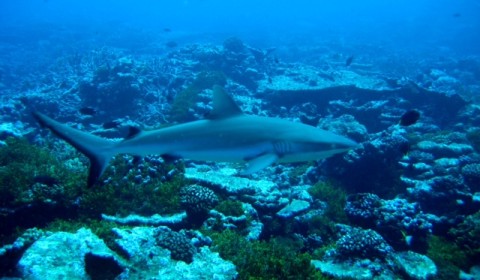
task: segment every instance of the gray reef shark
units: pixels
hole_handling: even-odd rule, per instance
[[[182,158],[194,160],[224,162],[246,162],[247,166],[241,173],[250,174],[260,170],[276,162],[292,162],[316,160],[328,157],[348,150],[357,146],[357,143],[345,137],[307,125],[277,118],[263,117],[244,114],[229,95],[221,87],[215,87],[213,91],[213,109],[206,119],[175,125],[151,131],[143,131],[137,128],[132,128],[129,135],[122,141],[112,141],[62,124],[38,112],[32,113],[39,123],[70,144],[89,158],[91,163],[87,185],[92,186],[103,173],[112,157],[118,154],[124,153],[136,156],[143,156],[151,154],[157,154],[167,158]]]

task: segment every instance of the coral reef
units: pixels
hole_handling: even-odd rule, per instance
[[[445,238],[436,236],[431,236],[428,241],[428,249],[426,255],[432,259],[438,267],[438,279],[448,279],[457,278],[461,269],[468,267],[469,263],[467,254],[463,251],[454,243],[450,241]]]
[[[475,57],[457,61],[453,58],[432,62],[422,58],[416,67],[400,70],[385,60],[365,53],[348,67],[344,67],[346,56],[335,47],[324,45],[308,50],[316,55],[304,60],[287,46],[260,49],[232,36],[219,45],[177,42],[171,38],[153,47],[145,46],[131,50],[106,46],[66,56],[55,50],[48,53],[58,61],[49,67],[34,65],[12,68],[0,65],[0,120],[0,276],[42,279],[65,275],[87,279],[200,279],[322,279],[341,278],[366,279],[446,279],[475,277],[479,257],[480,155],[480,121],[477,101],[479,65]],[[29,112],[33,108],[84,131],[111,138],[121,138],[129,126],[149,128],[204,118],[211,109],[211,91],[222,90],[217,84],[232,94],[247,114],[284,118],[336,132],[356,140],[360,145],[347,153],[323,160],[289,164],[275,164],[255,174],[244,176],[239,174],[240,165],[162,159],[160,154],[142,158],[120,155],[113,159],[97,186],[85,190],[87,159],[65,144],[37,131]],[[421,113],[420,120],[409,126],[398,125],[401,116],[412,108]]]
[[[180,202],[182,206],[191,217],[196,217],[205,216],[209,210],[213,209],[218,203],[218,199],[213,191],[205,187],[198,185],[189,185],[181,188],[179,196],[180,196]]]
[[[480,211],[472,215],[467,216],[460,224],[455,227],[451,228],[448,233],[450,237],[454,238],[456,244],[461,248],[465,250],[467,254],[473,258],[480,259],[480,240],[477,238],[480,234]]]
[[[425,248],[426,236],[432,232],[434,223],[438,221],[438,217],[430,214],[424,214],[417,203],[410,203],[404,199],[397,198],[390,200],[384,200],[373,194],[363,193],[365,194],[355,194],[348,197],[345,207],[345,212],[349,219],[352,223],[366,228],[371,228],[381,233],[388,242],[397,249],[411,249],[422,250]]]
[[[325,167],[329,176],[340,182],[349,190],[353,192],[368,192],[375,193],[381,196],[392,196],[402,188],[399,177],[401,171],[398,166],[398,162],[403,156],[402,147],[409,142],[401,133],[391,133],[395,131],[384,131],[371,137],[369,141],[362,143],[360,147],[350,151],[346,154],[342,156],[333,157],[327,160],[328,164]],[[394,186],[386,189],[385,185]],[[380,158],[384,159],[381,161],[377,160]],[[370,172],[370,170],[375,170],[375,172]]]
[[[150,277],[160,277],[163,279],[177,279],[182,278],[193,279],[197,279],[202,277],[220,279],[234,279],[238,273],[232,263],[219,257],[218,253],[213,253],[209,248],[205,246],[205,241],[200,245],[193,257],[192,262],[188,264],[183,261],[178,261],[171,259],[171,252],[167,249],[157,246],[159,231],[163,234],[171,231],[167,228],[163,227],[158,228],[148,227],[136,227],[130,230],[114,229],[115,234],[119,237],[115,241],[133,267],[126,270],[121,279],[144,279]],[[195,236],[191,238],[192,244],[198,244],[192,240],[199,238]]]
[[[175,260],[180,260],[190,264],[193,260],[193,257],[196,251],[194,246],[190,242],[190,241],[184,234],[170,230],[169,228],[162,227],[158,227],[154,233],[157,243],[161,247],[167,249],[171,252],[171,258]]]
[[[372,230],[366,230],[355,228],[342,228],[343,232],[341,238],[338,239],[336,243],[336,249],[335,253],[338,258],[368,258],[372,259],[379,258],[384,258],[394,250],[386,242],[381,235]]]
[[[429,279],[437,275],[437,268],[434,262],[426,256],[410,251],[397,252],[384,240],[382,236],[373,230],[357,228],[338,224],[338,229],[339,237],[336,242],[334,247],[325,251],[324,256],[319,260],[312,260],[312,265],[325,274],[338,278],[369,279],[386,279],[396,277],[393,275],[405,275],[410,279]]]

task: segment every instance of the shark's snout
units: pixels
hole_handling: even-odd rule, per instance
[[[343,150],[348,150],[356,148],[359,144],[356,142],[350,139],[345,137],[341,137],[339,140],[334,143],[332,143],[332,149]]]
[[[350,149],[357,148],[355,147],[359,146],[359,143],[356,142],[352,140],[347,138],[345,144],[344,142],[344,147]]]

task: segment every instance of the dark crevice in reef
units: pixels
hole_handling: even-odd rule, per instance
[[[11,235],[18,227],[22,228],[43,227],[53,220],[58,219],[76,218],[78,214],[78,209],[75,207],[66,207],[63,205],[58,205],[43,203],[34,203],[26,205],[14,209],[0,209],[0,213],[3,210],[7,211],[0,214],[0,232],[4,235]]]

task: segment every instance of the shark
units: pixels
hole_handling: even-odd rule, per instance
[[[174,125],[154,130],[142,130],[136,127],[131,127],[128,135],[122,141],[113,141],[63,124],[41,113],[34,111],[33,116],[43,128],[48,128],[54,134],[68,143],[89,158],[90,163],[87,187],[93,186],[103,174],[111,159],[118,154],[129,154],[138,157],[154,154],[160,155],[165,159],[174,159],[181,158],[200,161],[229,162],[246,162],[246,167],[238,173],[245,175],[249,175],[265,168],[275,163],[284,163],[319,160],[340,153],[345,152],[357,146],[356,142],[346,137],[308,125],[279,118],[250,115],[243,113],[232,97],[222,87],[213,87],[212,111],[203,119]]]

